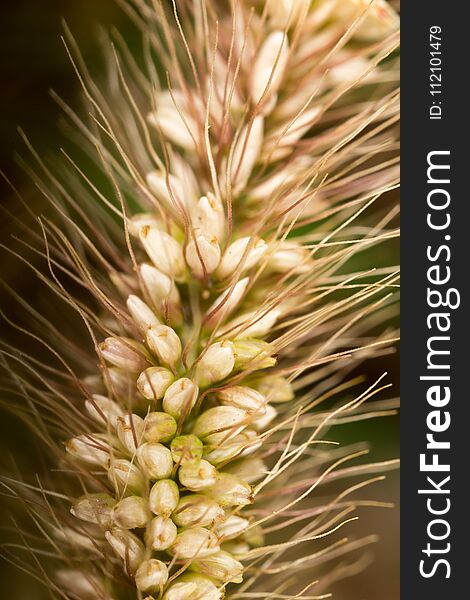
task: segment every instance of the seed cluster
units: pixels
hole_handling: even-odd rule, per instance
[[[396,28],[396,19],[388,4],[379,0],[368,7],[355,0],[340,1],[278,0],[256,3],[258,11],[237,2],[221,21],[220,46],[195,88],[177,81],[173,89],[159,92],[142,122],[161,143],[169,159],[165,167],[160,157],[138,177],[138,187],[155,211],[125,218],[126,236],[134,264],[134,274],[111,272],[111,280],[126,303],[107,327],[110,333],[97,347],[106,395],[94,393],[85,403],[97,430],[71,439],[65,447],[109,492],[88,493],[75,501],[71,512],[79,519],[102,527],[107,543],[137,587],[139,598],[170,600],[216,600],[223,597],[227,584],[242,582],[243,558],[252,546],[262,543],[262,535],[244,514],[244,507],[254,502],[253,484],[269,471],[259,451],[277,413],[274,404],[291,400],[294,395],[288,379],[269,371],[276,364],[273,329],[297,328],[292,340],[302,340],[314,326],[314,319],[303,329],[298,320],[308,311],[312,301],[313,246],[296,241],[290,233],[318,199],[310,188],[322,167],[318,155],[360,131],[352,116],[345,129],[329,134],[320,128],[318,137],[304,138],[335,99],[337,88],[345,94],[355,81],[369,78],[370,59],[351,55],[338,41],[361,10],[365,11],[353,34],[363,43],[383,39]],[[350,182],[356,193],[369,192],[370,178]],[[323,48],[333,48],[340,46],[334,57],[322,56]],[[346,154],[334,166],[339,171],[349,163]],[[194,34],[205,30],[196,13]],[[323,270],[333,273],[337,265],[332,263]]]
[[[172,600],[195,598],[220,599],[227,583],[242,581],[243,566],[239,559],[257,538],[240,509],[253,502],[251,483],[266,472],[263,461],[246,458],[261,446],[261,436],[277,413],[269,401],[283,402],[294,397],[289,384],[283,377],[263,374],[276,363],[271,346],[262,339],[272,326],[281,311],[254,318],[254,312],[243,313],[251,275],[263,256],[274,261],[277,271],[285,265],[289,270],[294,260],[309,258],[302,248],[291,242],[269,254],[269,245],[258,239],[240,237],[220,252],[217,235],[200,235],[184,251],[177,235],[166,233],[153,215],[137,215],[129,225],[152,262],[139,265],[141,293],[128,296],[127,305],[135,337],[111,336],[100,344],[99,351],[106,364],[105,378],[114,398],[133,398],[133,413],[107,395],[94,394],[85,407],[102,431],[74,437],[66,445],[67,451],[80,461],[105,470],[112,492],[88,494],[76,500],[71,511],[77,518],[102,526],[108,542],[141,592]],[[180,297],[194,285],[202,306],[207,306],[206,324],[201,327],[193,358],[182,353],[194,329],[194,324],[187,320]],[[217,224],[217,215],[224,219],[222,208],[203,196],[196,206],[195,219],[204,205],[207,223]],[[170,573],[184,566],[189,570],[167,585]],[[235,272],[244,276],[233,285],[231,278]],[[216,330],[221,313],[225,326]]]

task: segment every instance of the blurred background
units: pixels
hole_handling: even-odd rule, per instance
[[[16,160],[15,153],[28,156],[18,132],[18,125],[24,130],[40,155],[55,154],[60,146],[59,120],[60,110],[48,93],[51,88],[74,107],[79,104],[79,87],[60,38],[63,18],[73,33],[87,62],[99,73],[100,56],[97,41],[99,26],[116,26],[128,40],[137,39],[135,32],[114,0],[16,0],[0,6],[0,168],[15,185],[35,212],[41,212],[41,201]],[[373,548],[374,562],[366,571],[335,586],[335,599],[340,600],[397,600],[399,596],[399,507],[393,510],[367,509],[360,512],[362,532],[377,532],[382,540]],[[0,408],[0,468],[10,467],[13,463],[29,472],[40,469],[39,456],[34,447],[35,441],[20,422]],[[343,442],[370,441],[372,448],[371,460],[381,460],[398,456],[398,416],[360,423],[339,429],[335,438]],[[14,598],[18,600],[39,600],[50,597],[41,585],[0,558],[0,598]],[[35,281],[28,270],[2,252],[0,256],[2,277],[20,293],[35,298]],[[391,375],[388,380],[395,384],[390,396],[398,395],[398,355],[392,354],[363,365],[369,382],[387,370]],[[399,475],[392,471],[376,493],[375,498],[399,503]],[[0,184],[2,205],[22,219],[29,219],[28,215],[2,180]],[[9,502],[0,498],[0,541],[8,537],[8,528],[12,526],[9,516]],[[2,213],[0,220],[0,242],[6,245],[15,233],[15,223]],[[0,305],[9,315],[14,316],[15,308],[8,297],[4,296]]]

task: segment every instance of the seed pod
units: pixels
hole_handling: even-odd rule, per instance
[[[143,280],[145,293],[147,294],[155,306],[161,308],[162,302],[167,301],[174,304],[179,304],[179,293],[171,277],[160,271],[152,265],[145,263],[140,266],[140,272]]]
[[[112,460],[108,469],[108,479],[115,487],[117,492],[121,495],[131,492],[138,495],[142,493],[145,488],[145,480],[141,471],[132,463],[126,460],[119,459],[117,460]]]
[[[294,393],[291,385],[284,377],[277,375],[271,375],[260,379],[254,384],[256,388],[261,393],[267,398],[268,402],[279,403],[290,401],[294,398]]]
[[[226,377],[232,372],[235,363],[233,343],[227,341],[217,342],[208,347],[197,364],[196,369],[196,380],[200,387],[207,387],[213,383],[220,381]]]
[[[173,329],[164,325],[157,325],[149,328],[146,337],[147,343],[150,349],[158,358],[161,363],[168,366],[174,370],[181,356],[182,350],[180,339]]]
[[[176,579],[177,584],[183,582],[186,584],[194,584],[195,586],[194,591],[188,600],[221,600],[224,596],[224,590],[219,590],[212,580],[206,576],[194,573],[186,573]],[[179,598],[170,600],[180,600]]]
[[[180,378],[170,385],[166,391],[163,400],[163,407],[164,411],[173,417],[178,421],[182,416],[186,416],[189,414],[196,403],[199,391],[198,387],[191,379],[185,378]]]
[[[206,527],[210,527],[216,522],[221,521],[224,517],[224,510],[219,506],[215,500],[203,495],[191,494],[180,499],[179,503],[172,516],[174,523],[179,527],[187,528],[197,526]]]
[[[196,277],[201,278],[212,274],[216,269],[219,264],[221,256],[221,252],[217,237],[213,236],[209,237],[199,234],[188,242],[185,253],[186,261],[192,272]]]
[[[136,572],[135,579],[137,588],[142,592],[158,593],[161,591],[168,580],[168,569],[164,563],[156,559],[149,559],[142,562]]]
[[[116,431],[119,439],[123,445],[130,454],[134,454],[137,448],[140,444],[143,438],[144,426],[144,421],[140,416],[133,414],[132,415],[126,414],[125,416],[118,418]]]
[[[274,31],[266,38],[259,51],[253,69],[252,74],[250,91],[252,100],[254,104],[258,103],[264,95],[263,102],[276,93],[283,78],[289,53],[287,36],[281,31]]]
[[[115,505],[113,509],[113,520],[117,526],[123,529],[132,529],[145,527],[147,523],[152,517],[147,501],[143,498],[139,496],[129,496],[131,497],[124,498]]]
[[[161,444],[157,443],[150,443],[148,442],[141,445],[137,450],[137,455],[140,467],[145,475],[151,479],[163,479],[168,478],[171,474],[173,466],[173,463],[170,450]]]
[[[215,465],[231,460],[247,456],[259,449],[262,443],[256,432],[250,429],[244,429],[243,431],[221,443],[209,444],[204,447],[204,458]]]
[[[144,225],[139,232],[140,239],[148,256],[158,269],[171,277],[178,277],[182,275],[184,268],[184,263],[182,249],[179,243],[169,234],[150,225]]]
[[[227,406],[233,406],[243,410],[250,414],[262,416],[266,411],[267,400],[262,394],[255,390],[246,386],[235,386],[223,389],[217,392],[216,397],[221,403]]]
[[[170,550],[175,557],[182,559],[193,559],[197,557],[204,557],[219,551],[219,547],[217,537],[211,531],[199,526],[181,531],[177,536],[175,541]]]
[[[177,530],[176,526],[171,519],[160,516],[156,516],[150,523],[147,528],[145,536],[147,544],[149,544],[153,550],[158,551],[167,550],[175,542],[177,535]]]
[[[107,494],[101,493],[94,494],[88,494],[81,497],[75,501],[70,511],[73,515],[81,520],[97,524],[105,528],[109,528],[112,523],[112,509],[116,503],[116,500]]]
[[[235,370],[243,370],[249,364],[250,368],[263,369],[275,366],[276,360],[272,355],[274,354],[274,350],[270,344],[261,340],[249,339],[245,339],[241,340],[236,340],[233,342],[235,361]]]
[[[109,543],[118,556],[123,560],[126,571],[129,575],[134,575],[134,574],[143,560],[145,551],[142,542],[133,534],[126,530],[118,528],[113,528],[112,530],[105,533],[106,538]]]
[[[151,412],[144,418],[144,437],[147,442],[168,442],[173,438],[177,430],[177,424],[174,418],[170,415],[164,412]]]
[[[223,583],[241,583],[243,580],[243,565],[226,551],[220,551],[212,555],[195,561],[191,566],[191,570],[195,570],[200,573],[206,575]]]
[[[220,473],[218,481],[206,492],[209,496],[216,500],[222,507],[243,506],[253,503],[252,487],[243,480],[233,475],[226,473]]]
[[[132,340],[120,337],[108,337],[99,346],[101,354],[106,361],[112,365],[127,371],[134,373],[141,371],[147,366],[147,362],[143,354],[135,348],[136,343]]]
[[[232,438],[242,431],[247,424],[249,419],[247,414],[244,410],[230,406],[220,406],[209,409],[200,415],[196,421],[193,428],[193,434],[201,438],[206,444],[219,444]]]
[[[225,327],[221,330],[221,334],[226,334],[233,338],[241,339],[252,338],[261,338],[265,336],[271,331],[275,324],[281,313],[279,309],[275,308],[270,310],[259,310],[246,313],[227,323]]]
[[[181,484],[190,490],[196,492],[204,490],[214,485],[217,480],[218,476],[217,470],[208,461],[202,460],[196,460],[198,461],[188,462],[181,466],[178,471],[178,476]]]
[[[115,402],[109,398],[98,394],[93,394],[92,399],[85,402],[86,409],[92,418],[101,424],[106,425],[109,423],[112,428],[117,427],[117,419],[125,414],[122,408]]]
[[[181,582],[173,583],[167,590],[162,599],[163,600],[194,600],[195,598],[194,594],[197,590],[196,583],[189,581],[185,582]]]
[[[130,295],[127,300],[127,307],[134,321],[141,332],[145,334],[146,330],[153,325],[158,325],[160,322],[158,318],[149,306],[136,295]]]
[[[218,240],[223,240],[225,232],[225,226],[224,211],[221,204],[214,195],[209,194],[206,196],[202,196],[197,203],[191,213],[192,222],[193,228],[198,229],[202,235],[210,237],[215,236]]]
[[[197,436],[190,434],[188,435],[178,436],[173,439],[170,446],[173,460],[177,465],[182,465],[202,458],[203,450],[203,443]]]
[[[224,541],[238,537],[249,525],[249,521],[248,520],[237,515],[230,515],[226,520],[218,524],[215,528],[215,532],[220,539]]]
[[[140,374],[137,383],[137,387],[140,393],[148,400],[154,400],[161,399],[167,389],[174,380],[174,376],[171,371],[163,367],[149,367]]]
[[[244,295],[250,279],[246,277],[239,281],[231,288],[222,293],[207,311],[207,315],[212,315],[207,322],[208,326],[213,327],[217,322],[222,322],[229,314],[235,310],[242,299]]]
[[[168,479],[163,479],[156,482],[151,489],[149,497],[149,507],[152,512],[163,517],[168,518],[177,507],[179,502],[179,489],[177,484],[174,480]]]
[[[65,443],[66,451],[74,457],[89,463],[104,466],[108,464],[111,453],[111,449],[109,444],[94,435],[86,434],[71,439]]]
[[[248,236],[239,239],[232,243],[226,250],[222,258],[216,274],[219,279],[225,279],[231,276],[240,266],[242,273],[254,267],[264,254],[269,246],[261,239],[253,238]]]

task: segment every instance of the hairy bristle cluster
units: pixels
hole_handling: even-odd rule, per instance
[[[69,515],[65,513],[72,484],[49,476],[52,502],[63,501],[52,522],[41,524],[54,548],[54,570],[48,582],[56,596],[75,599],[218,600],[222,598],[321,598],[321,586],[312,597],[310,568],[372,541],[343,539],[317,548],[311,545],[344,525],[359,502],[346,497],[378,478],[373,477],[316,501],[314,491],[334,478],[376,471],[378,465],[340,466],[364,453],[364,448],[335,448],[319,437],[330,425],[388,413],[392,404],[366,402],[381,388],[374,384],[355,396],[346,374],[371,353],[386,349],[395,335],[384,327],[393,311],[396,270],[388,265],[375,269],[373,247],[397,237],[391,225],[397,209],[390,201],[377,204],[396,185],[397,17],[386,2],[354,0],[179,0],[169,3],[134,0],[122,5],[145,36],[142,57],[134,58],[118,34],[109,54],[109,87],[105,93],[91,80],[72,39],[66,43],[84,90],[92,120],[87,128],[66,105],[66,113],[77,127],[75,137],[101,170],[105,184],[96,183],[67,153],[68,173],[56,175],[37,157],[44,177],[34,176],[41,191],[63,215],[63,227],[41,218],[39,239],[45,239],[46,285],[80,315],[97,351],[93,358],[83,340],[66,341],[54,325],[41,322],[45,344],[62,366],[20,361],[22,392],[36,402],[54,440],[67,438],[61,461],[67,476],[81,482]],[[326,572],[324,586],[357,568],[355,564]],[[72,290],[78,285],[86,294],[85,300]],[[365,270],[356,257],[367,255]]]

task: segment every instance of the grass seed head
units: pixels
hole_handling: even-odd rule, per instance
[[[370,543],[371,539],[324,544],[324,539],[349,524],[349,514],[360,501],[351,494],[377,480],[367,474],[394,465],[348,465],[364,454],[363,448],[338,447],[324,439],[330,427],[392,412],[395,406],[374,399],[383,386],[379,381],[356,394],[347,374],[362,361],[390,348],[397,272],[393,266],[375,266],[375,249],[394,242],[396,208],[388,198],[397,182],[397,17],[387,2],[283,0],[226,2],[177,0],[172,7],[164,3],[126,2],[124,6],[145,37],[143,60],[134,60],[122,39],[109,47],[110,89],[105,93],[91,80],[70,35],[67,44],[85,94],[91,123],[84,123],[65,105],[66,113],[78,127],[77,138],[110,185],[103,191],[69,158],[66,178],[46,168],[36,183],[63,218],[62,228],[47,219],[39,220],[45,275],[33,266],[57,302],[64,301],[85,326],[75,339],[40,318],[40,338],[52,359],[42,362],[5,348],[4,359],[35,420],[41,415],[41,438],[68,474],[50,478],[52,519],[43,524],[32,507],[35,523],[78,552],[94,547],[93,560],[76,560],[66,544],[49,579],[59,585],[68,578],[67,597],[152,600],[218,600],[224,597],[307,597],[310,568]],[[335,484],[351,475],[365,475],[364,482],[337,490]],[[325,572],[326,585],[341,575],[341,566]],[[82,288],[85,298],[73,292],[72,282]],[[63,565],[73,563],[69,578]]]

